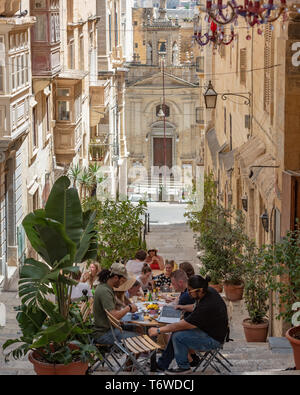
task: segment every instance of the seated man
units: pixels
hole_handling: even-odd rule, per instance
[[[188,278],[186,274],[183,270],[179,269],[171,273],[170,278],[171,276],[171,282],[173,289],[174,287],[175,292],[180,292],[180,293],[179,297],[172,301],[174,305],[175,303],[176,307],[176,308],[184,310],[183,306],[187,306],[194,305],[195,301],[189,294],[188,291]],[[189,311],[185,311],[184,314],[184,318],[186,318],[190,313]]]
[[[222,298],[217,292],[213,292],[208,285],[208,280],[198,275],[194,275],[189,278],[188,283],[188,291],[191,297],[196,300],[193,310],[189,316],[177,323],[169,324],[160,328],[149,328],[149,336],[156,336],[161,333],[173,333],[165,350],[157,362],[157,370],[166,371],[167,374],[183,374],[190,373],[191,371],[188,359],[188,353],[190,349],[203,351],[213,349],[219,347],[225,340],[228,330],[228,318],[226,305]],[[178,368],[168,370],[170,363],[175,358]]]
[[[100,284],[97,285],[94,297],[93,311],[94,315],[94,330],[93,337],[97,343],[106,344],[114,344],[114,339],[105,310],[108,310],[118,321],[129,312],[136,312],[138,309],[134,304],[130,304],[119,310],[116,307],[116,301],[114,292],[114,288],[117,288],[128,279],[127,271],[124,265],[120,263],[114,263],[109,270],[103,269],[99,274],[99,280]],[[116,337],[118,339],[136,336],[136,333],[128,331],[121,332],[115,328],[113,330]]]

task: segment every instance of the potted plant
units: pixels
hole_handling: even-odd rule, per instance
[[[34,368],[37,374],[86,374],[89,360],[99,354],[98,349],[90,344],[89,335],[91,331],[90,324],[83,321],[81,314],[71,302],[70,298],[72,287],[75,283],[70,274],[79,270],[77,264],[96,256],[97,235],[95,231],[95,213],[82,211],[77,189],[69,188],[70,184],[68,177],[63,176],[56,181],[52,189],[44,209],[36,210],[25,217],[22,223],[28,238],[32,246],[42,259],[40,262],[32,258],[27,258],[20,272],[19,289],[19,296],[21,300],[21,307],[19,305],[17,319],[23,335],[18,339],[8,340],[3,346],[4,351],[14,344],[20,344],[17,348],[10,350],[7,356],[11,355],[15,358],[20,358],[29,353],[29,360],[34,364]],[[49,299],[54,296],[55,302]]]
[[[242,299],[243,291],[243,276],[245,271],[242,251],[247,240],[244,230],[244,218],[240,211],[227,210],[221,206],[217,205],[211,210],[211,215],[207,219],[207,226],[205,232],[198,237],[199,245],[203,248],[205,252],[202,258],[202,261],[208,272],[217,275],[218,279],[222,279],[225,294],[228,300],[235,301]]]
[[[102,268],[109,268],[114,261],[127,261],[132,258],[139,249],[146,249],[146,246],[142,243],[141,230],[144,225],[144,219],[146,211],[146,201],[139,201],[136,206],[127,200],[119,201],[115,201],[108,199],[102,202],[93,197],[89,197],[83,203],[83,207],[87,210],[93,210],[96,214],[96,229],[98,232],[98,244],[97,248],[98,260]]]
[[[243,320],[243,326],[246,339],[249,342],[265,342],[268,334],[269,321],[265,318],[268,311],[269,305],[268,306],[269,291],[266,285],[265,273],[263,269],[263,257],[261,253],[251,241],[244,252],[245,262],[245,276],[244,297],[245,305],[250,317]]]
[[[213,288],[219,292],[220,294],[223,290],[223,286],[222,281],[219,276],[217,272],[215,271],[210,271],[208,275],[210,279],[210,281],[209,286]]]
[[[204,184],[204,203],[201,211],[191,210],[184,215],[188,218],[188,222],[193,231],[197,233],[195,237],[198,250],[204,250],[201,258],[201,262],[206,271],[215,275],[222,280],[225,294],[228,300],[233,301],[242,299],[243,291],[243,282],[244,268],[242,251],[247,240],[244,230],[244,217],[241,210],[227,209],[218,204],[216,187],[212,173],[205,175]]]
[[[266,246],[264,252],[264,268],[267,278],[267,283],[271,290],[277,293],[279,300],[277,319],[282,319],[286,327],[286,336],[292,345],[294,352],[294,357],[296,365],[296,369],[300,371],[300,325],[293,326],[292,318],[294,314],[293,308],[294,304],[300,301],[300,232],[297,228],[293,231],[289,231],[285,237],[273,246]]]

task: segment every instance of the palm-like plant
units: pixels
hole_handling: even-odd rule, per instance
[[[68,175],[72,180],[73,178],[73,187],[76,188],[78,179],[80,175],[81,171],[81,169],[79,165],[77,164],[78,165],[71,166],[68,171]]]
[[[78,180],[80,184],[80,199],[82,199],[86,198],[88,188],[90,188],[92,184],[92,180],[91,175],[88,169],[87,168],[83,168],[79,176]]]
[[[22,304],[19,308],[17,318],[23,334],[19,339],[10,340],[3,345],[4,350],[16,342],[22,345],[11,352],[16,359],[25,354],[30,350],[36,350],[42,353],[44,359],[51,363],[66,363],[71,361],[75,354],[80,354],[80,359],[87,359],[98,350],[89,345],[88,336],[89,330],[71,304],[70,297],[72,286],[76,284],[71,278],[70,273],[79,271],[78,264],[88,259],[95,259],[97,254],[97,234],[95,230],[95,212],[89,211],[83,213],[77,190],[70,187],[70,181],[68,177],[62,176],[54,184],[44,209],[36,210],[25,217],[22,223],[31,245],[43,260],[27,259],[20,272],[19,289],[19,294]],[[49,295],[55,294],[56,303],[49,301]],[[69,347],[70,343],[78,345],[76,350],[71,351]]]

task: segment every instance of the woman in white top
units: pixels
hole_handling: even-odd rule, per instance
[[[144,266],[145,260],[147,256],[147,254],[145,251],[141,250],[139,250],[136,254],[134,260],[129,260],[126,265],[127,272],[132,275],[137,276],[138,276],[141,274],[143,266]]]
[[[146,291],[153,288],[152,273],[152,271],[149,265],[148,264],[144,264],[141,274],[137,278],[137,279],[139,282],[143,291]]]

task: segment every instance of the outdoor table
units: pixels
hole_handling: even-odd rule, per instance
[[[147,329],[151,327],[157,327],[164,326],[167,324],[165,323],[161,323],[159,322],[153,317],[146,312],[146,314],[145,314],[147,318],[143,320],[130,320],[122,321],[130,324],[134,324],[143,327],[146,335],[147,333]],[[147,301],[140,301],[135,303],[138,308],[140,312],[145,310],[147,304],[157,304],[161,307],[168,304],[165,300],[161,300]],[[155,371],[156,361],[156,352],[154,352],[151,357],[150,361],[151,371]],[[176,295],[173,293],[171,293],[171,295]]]

